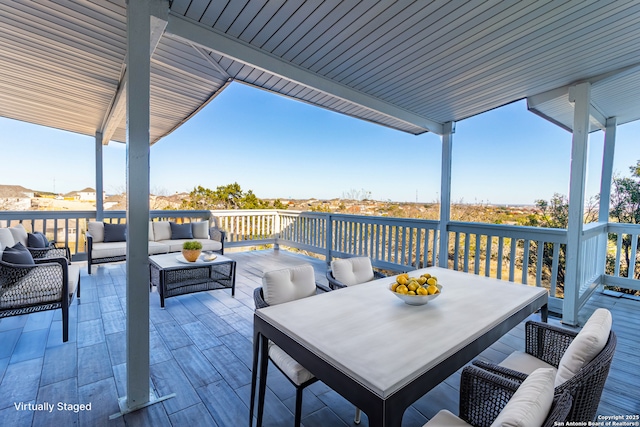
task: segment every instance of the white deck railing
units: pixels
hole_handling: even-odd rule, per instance
[[[604,276],[604,285],[617,286],[640,291],[640,280],[636,279],[640,272],[640,254],[638,250],[638,246],[640,234],[640,224],[631,224],[609,223],[607,232],[615,238],[615,243],[609,246],[610,257],[613,261],[613,274]],[[627,261],[623,263],[623,259],[627,257],[628,252],[628,271],[623,271],[622,267],[626,267]],[[624,239],[628,244],[627,251],[623,246]]]
[[[283,245],[319,254],[327,259],[357,255],[369,256],[376,267],[389,270],[404,271],[436,264],[438,243],[438,221],[281,210],[219,210],[215,211],[151,211],[150,216],[156,220],[170,220],[186,222],[211,218],[226,232],[225,247],[242,247],[266,245]],[[521,283],[548,287],[552,296],[561,295],[557,288],[563,262],[560,258],[560,249],[567,242],[567,230],[557,229],[460,222],[451,222],[448,227],[450,241],[448,257],[449,268]],[[585,225],[581,240],[579,282],[579,302],[582,306],[596,287],[601,284],[640,290],[640,280],[634,278],[640,268],[638,245],[640,225],[612,223],[599,223]],[[85,256],[84,236],[88,221],[96,219],[96,211],[0,211],[0,227],[23,223],[31,230],[46,232],[49,239],[68,246],[78,260]],[[126,222],[126,213],[122,211],[104,211],[105,222]],[[626,257],[633,260],[627,273],[622,267]],[[606,275],[607,255],[615,270]],[[616,236],[615,244],[608,242],[607,233]],[[561,304],[558,299],[552,306]]]

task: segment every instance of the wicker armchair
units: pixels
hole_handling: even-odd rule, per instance
[[[337,259],[331,262],[331,266],[327,270],[326,275],[330,288],[334,290],[358,284],[365,283],[368,281],[386,277],[385,275],[372,269],[370,259],[367,257],[355,257],[351,258]],[[348,280],[336,278],[334,274],[334,270],[339,271],[346,277],[349,276]],[[366,274],[369,280],[358,280],[358,278],[362,273]],[[358,269],[362,270],[357,274],[353,274],[353,272]],[[340,277],[339,273],[335,274]]]
[[[519,387],[520,383],[505,378],[474,366],[468,366],[463,369],[461,378],[460,391],[459,419],[473,427],[489,427],[504,408]],[[571,394],[566,391],[560,394],[555,394],[551,408],[542,426],[549,427],[556,425],[562,425],[570,411],[572,400]],[[425,426],[440,425],[448,418],[439,413]],[[450,412],[449,417],[454,417]]]
[[[67,258],[44,258],[34,259],[35,265],[12,264],[0,260],[0,318],[59,308],[62,308],[63,332],[63,342],[68,341],[69,317],[68,309],[77,290],[77,297],[80,298],[80,277],[78,265],[69,265]]]
[[[573,401],[572,407],[567,419],[571,421],[589,421],[595,418],[600,399],[614,354],[617,341],[616,334],[611,330],[607,341],[603,349],[589,362],[584,365],[574,376],[555,388],[556,395],[567,391],[572,395]],[[528,321],[525,327],[525,353],[551,366],[558,368],[561,359],[567,349],[576,336],[578,332],[534,321]],[[527,374],[498,365],[479,360],[475,360],[472,364],[513,381],[521,382],[526,378]]]

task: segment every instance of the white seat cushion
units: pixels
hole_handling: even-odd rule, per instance
[[[335,279],[348,286],[369,282],[374,279],[373,271],[370,259],[367,257],[353,257],[355,258],[337,259],[332,261],[331,264],[332,273]]]
[[[287,377],[298,386],[315,377],[314,375],[292,358],[289,355],[276,345],[270,342],[269,345],[269,356],[274,363],[284,372]]]
[[[274,305],[307,297],[315,294],[315,275],[312,265],[307,264],[301,266],[285,269],[266,272],[262,277],[264,299],[267,304]]]
[[[124,256],[126,253],[126,242],[99,242],[93,244],[92,251],[92,259],[103,258],[108,258],[118,256]]]
[[[525,352],[515,351],[509,355],[506,359],[499,363],[500,366],[514,370],[528,375],[540,368],[549,368],[556,371],[556,368],[549,364]]]
[[[448,410],[441,410],[427,423],[422,427],[467,427],[472,426],[456,416]]]
[[[169,246],[160,242],[149,241],[148,244],[148,251],[149,255],[163,254],[169,252]]]
[[[88,231],[91,235],[93,239],[93,243],[98,243],[103,242],[104,238],[104,223],[100,221],[90,221],[88,224]]]
[[[562,384],[573,377],[579,370],[601,352],[605,346],[611,330],[612,320],[611,314],[607,309],[599,308],[594,312],[585,325],[568,347],[560,361],[555,382],[556,387]]]
[[[182,248],[184,242],[191,241],[199,241],[202,245],[202,251],[217,251],[221,250],[222,246],[221,242],[216,241],[208,239],[177,239],[175,240],[167,240],[157,241],[157,243],[161,243],[168,246],[169,248],[168,252],[181,252]]]
[[[80,279],[80,266],[77,264],[71,264],[67,266],[69,286],[68,288],[70,296],[75,293]]]
[[[552,405],[554,390],[555,370],[542,368],[535,371],[528,376],[519,387],[506,405],[491,425],[493,427],[537,427],[541,426],[547,417]]]

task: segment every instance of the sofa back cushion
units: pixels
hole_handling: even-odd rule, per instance
[[[92,221],[88,223],[88,232],[92,235],[94,243],[99,243],[104,241],[104,223],[101,221]]]
[[[263,275],[262,281],[264,298],[266,303],[270,305],[274,305],[307,297],[315,294],[315,276],[313,267],[308,264],[300,266],[285,269],[267,272]]]
[[[2,253],[2,261],[9,263],[15,264],[26,265],[33,265],[34,263],[33,257],[26,247],[19,242],[12,247],[6,247]]]
[[[4,250],[6,246],[7,247],[11,247],[14,246],[16,242],[15,241],[11,232],[9,228],[0,228],[0,252]]]
[[[192,228],[190,223],[182,224],[178,224],[170,221],[171,235],[171,240],[188,239],[193,239]]]
[[[171,227],[168,221],[157,221],[153,223],[153,232],[155,241],[170,240],[171,238]]]
[[[104,242],[121,242],[126,241],[126,224],[114,224],[104,223]]]
[[[28,234],[23,225],[19,224],[15,226],[10,228],[10,230],[16,243],[18,242],[22,243],[22,245],[26,247],[28,244]]]
[[[555,383],[556,387],[562,384],[573,377],[577,372],[599,354],[605,346],[608,340],[610,334],[612,323],[612,317],[610,311],[604,308],[598,308],[591,316],[583,328],[573,340],[565,352],[559,363]]]
[[[331,263],[332,273],[335,279],[348,286],[364,283],[374,279],[373,271],[370,259],[367,257],[352,257],[354,258],[339,259],[333,260]]]
[[[209,237],[208,231],[209,229],[209,225],[208,221],[201,221],[199,222],[195,222],[191,223],[193,238],[198,239],[208,239]]]

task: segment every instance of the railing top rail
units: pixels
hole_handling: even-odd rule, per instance
[[[0,211],[0,219],[13,220],[50,219],[81,218],[96,218],[96,211],[66,211]],[[153,210],[149,212],[151,218],[160,217],[193,217],[210,218],[210,211],[204,210]],[[126,211],[120,210],[107,210],[103,212],[105,218],[126,218]]]
[[[473,234],[477,234],[506,237],[511,237],[535,240],[539,240],[547,242],[560,243],[566,243],[567,239],[567,229],[524,226],[497,224],[462,222],[455,221],[449,223],[447,230],[450,232],[461,232]]]
[[[636,234],[640,233],[640,224],[622,223],[613,222],[609,222],[607,227],[609,232],[621,233],[630,234]]]

